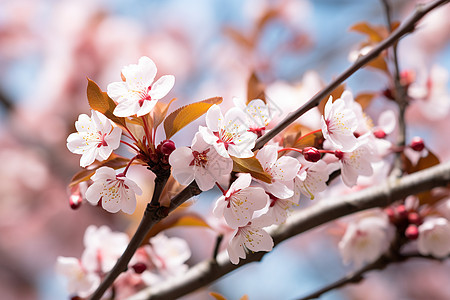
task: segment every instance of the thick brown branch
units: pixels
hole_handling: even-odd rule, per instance
[[[377,57],[381,52],[397,42],[400,38],[414,30],[417,23],[422,17],[432,10],[450,1],[450,0],[438,0],[418,7],[413,15],[412,15],[401,24],[388,38],[384,40],[365,55],[360,57],[355,63],[346,70],[327,86],[313,97],[301,107],[291,114],[270,131],[258,139],[256,144],[255,149],[260,149],[265,144],[297,119],[302,115],[314,107],[318,105],[321,100],[326,97],[337,87],[359,69]]]
[[[386,206],[399,199],[438,187],[447,186],[450,182],[450,161],[431,168],[397,179],[389,179],[383,184],[371,187],[356,193],[347,195],[339,199],[331,201],[324,200],[312,206],[299,211],[293,215],[282,225],[271,232],[275,245],[291,237],[341,217],[370,208]],[[156,299],[174,299],[207,285],[219,278],[248,263],[261,260],[266,253],[262,252],[250,254],[236,266],[229,261],[227,253],[222,251],[218,256],[216,261],[208,260],[200,263],[191,268],[182,278],[174,279],[142,291],[129,299],[131,300]]]

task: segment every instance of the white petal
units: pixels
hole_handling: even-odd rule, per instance
[[[89,146],[79,133],[72,133],[68,136],[67,141],[67,147],[72,153],[79,154],[83,154]]]
[[[138,63],[139,73],[142,77],[142,81],[146,87],[150,86],[153,82],[157,72],[157,69],[155,63],[149,58],[145,56],[144,56],[140,58]],[[128,82],[128,77],[127,80]]]
[[[243,232],[245,246],[250,250],[257,252],[258,251],[271,251],[273,247],[274,243],[272,238],[267,232],[260,228],[253,228],[249,226],[245,226],[245,232]]]
[[[267,145],[257,152],[256,157],[261,164],[264,170],[267,170],[272,168],[272,167],[275,163],[278,157],[277,147],[273,145]]]
[[[108,146],[112,148],[114,150],[120,147],[120,142],[122,133],[122,129],[118,127],[115,127],[110,134],[105,137],[105,141],[107,142]]]
[[[212,189],[216,183],[217,179],[212,176],[206,169],[202,168],[198,167],[200,168],[196,168],[195,177],[195,179],[199,187],[202,191],[206,191]]]
[[[152,85],[152,89],[149,91],[149,95],[151,96],[153,100],[158,100],[166,96],[170,91],[173,87],[175,82],[175,77],[172,75],[166,75],[161,77]]]
[[[145,100],[142,105],[136,113],[138,117],[145,115],[151,112],[157,103],[157,100]]]
[[[294,195],[294,191],[285,185],[287,184],[283,183],[285,182],[275,181],[271,184],[265,184],[263,185],[267,188],[265,189],[276,197],[282,199],[286,199],[291,197]]]
[[[113,82],[115,83],[110,83],[107,87],[107,93],[109,97],[117,101],[122,97],[125,97],[128,93],[128,87],[126,83],[124,82]]]
[[[252,180],[251,175],[248,173],[242,173],[232,184],[230,187],[230,191],[234,192],[235,191],[243,189],[249,187]]]
[[[97,204],[101,197],[101,193],[103,190],[103,184],[100,182],[94,182],[86,191],[86,200],[92,204],[95,205]]]
[[[92,164],[95,160],[97,156],[98,152],[98,148],[95,146],[91,147],[90,147],[85,150],[80,159],[80,166],[82,167],[86,167]]]
[[[279,159],[276,162],[272,167],[271,172],[274,178],[283,181],[288,181],[293,180],[296,176],[300,168],[300,166],[299,162],[295,158],[287,156],[284,156]]]
[[[208,128],[209,129],[213,132],[218,132],[219,130],[219,126],[218,124],[224,121],[224,118],[218,105],[214,104],[208,110],[206,114],[205,120]],[[208,142],[206,139],[205,137],[205,141]]]
[[[379,127],[381,127],[386,134],[388,134],[392,133],[395,128],[396,124],[396,117],[395,113],[391,110],[386,110],[381,113],[378,122]]]
[[[127,117],[135,115],[139,110],[140,108],[138,101],[136,101],[132,99],[128,100],[127,100],[119,102],[119,103],[114,110],[113,114],[119,117]]]

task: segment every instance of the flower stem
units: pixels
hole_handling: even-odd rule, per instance
[[[129,143],[122,140],[120,142],[130,147],[134,150],[139,153],[140,151],[137,147]]]
[[[220,189],[224,196],[225,196],[227,191],[224,190],[219,183],[216,182],[217,187]]]

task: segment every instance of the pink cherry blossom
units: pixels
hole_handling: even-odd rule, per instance
[[[273,145],[267,145],[257,152],[256,157],[264,170],[272,176],[272,181],[270,184],[260,181],[260,182],[266,190],[277,198],[284,199],[294,196],[294,180],[300,168],[300,165],[298,161],[292,157],[284,156],[278,159],[278,155],[277,146]]]
[[[175,79],[173,75],[167,75],[160,77],[157,81],[153,83],[157,70],[156,66],[150,58],[144,56],[140,58],[138,64],[133,64],[126,66],[122,69],[122,75],[125,82],[115,82],[108,85],[107,92],[110,97],[119,103],[114,110],[114,115],[121,117],[126,117],[134,115],[141,116],[145,115],[152,111],[158,100],[166,96],[170,91],[174,85]]]
[[[224,216],[225,219],[228,225],[233,228],[244,226],[251,220],[254,212],[265,207],[269,198],[263,189],[258,187],[249,187],[252,179],[250,174],[246,173],[241,175],[232,184],[226,194],[218,199],[213,212],[218,217]]]
[[[435,64],[431,69],[428,78],[424,78],[421,80],[412,84],[408,90],[408,95],[417,101],[414,104],[420,107],[419,111],[429,120],[439,120],[448,115],[450,108],[450,94],[447,88],[447,84],[449,77],[448,71],[444,68]],[[426,74],[426,71],[422,72]]]
[[[394,228],[389,222],[387,216],[383,214],[362,218],[359,222],[350,223],[343,237],[339,243],[339,248],[345,264],[352,262],[357,269],[365,263],[369,263],[374,261],[388,249],[393,236]]]
[[[95,182],[86,190],[86,198],[90,203],[96,205],[100,199],[102,202],[102,207],[109,212],[114,213],[118,212],[120,210],[128,214],[132,214],[136,208],[136,194],[141,195],[142,191],[136,183],[130,179],[120,174],[116,176],[116,172],[114,169],[107,167],[100,167],[91,178]]]
[[[234,237],[230,241],[228,245],[227,250],[230,260],[234,264],[238,264],[240,258],[246,258],[246,252],[249,250],[254,252],[263,251],[271,251],[274,244],[271,236],[261,227],[250,222],[246,226],[240,227],[235,230]]]
[[[431,218],[425,219],[424,223],[419,226],[418,251],[423,255],[430,255],[439,258],[444,258],[450,254],[450,224],[448,220],[442,217],[436,218]]]
[[[231,158],[222,156],[218,154],[215,148],[205,142],[201,134],[197,133],[193,139],[191,148],[187,147],[180,147],[173,151],[169,157],[169,162],[172,167],[172,174],[174,177],[180,184],[187,185],[191,183],[195,179],[200,189],[204,191],[211,189],[222,177],[230,174],[233,167],[233,163]]]
[[[280,199],[271,194],[269,194],[270,200],[269,206],[266,212],[258,218],[269,224],[274,224],[279,225],[284,223],[292,210],[292,206],[298,204],[298,198],[294,196],[286,199]]]
[[[243,100],[235,97],[233,101],[236,107],[240,108],[246,115],[246,123],[250,131],[260,136],[265,132],[266,128],[269,124],[272,119],[272,113],[269,107],[270,106],[260,99],[255,99],[251,101],[246,105]]]
[[[58,256],[55,268],[57,273],[67,278],[67,290],[69,294],[76,295],[83,298],[87,297],[93,293],[100,283],[100,276],[92,272],[87,272],[80,262],[77,258],[70,257],[66,257]]]
[[[80,167],[86,167],[93,163],[95,159],[102,161],[106,159],[111,155],[112,151],[116,149],[120,146],[120,142],[122,131],[119,127],[113,127],[111,121],[102,114],[96,111],[92,110],[91,118],[84,114],[79,115],[78,121],[75,122],[75,126],[78,132],[70,134],[67,139],[67,148],[73,153],[78,154],[82,154],[80,161]]]
[[[358,126],[358,121],[352,107],[350,107],[346,104],[353,98],[352,94],[348,91],[344,91],[340,99],[333,102],[331,95],[325,106],[322,122],[322,132],[325,139],[330,141],[336,149],[344,151],[349,151],[353,149],[357,146],[357,140],[354,133]]]
[[[341,167],[341,177],[344,183],[349,187],[356,185],[359,176],[371,176],[373,172],[372,162],[374,162],[376,158],[373,154],[373,152],[368,144],[369,143],[365,143],[350,152],[346,152],[336,151],[336,155],[339,159]]]
[[[246,158],[254,156],[252,150],[255,145],[255,142],[257,135],[249,131],[249,128],[246,124],[246,114],[241,110],[235,107],[228,110],[224,117],[218,105],[211,106],[206,115],[206,121],[207,127],[201,126],[200,125],[199,130],[205,142],[213,146],[221,156],[226,157],[233,156],[241,158]]]
[[[125,233],[117,232],[112,232],[110,228],[106,226],[97,227],[92,225],[86,229],[84,237],[84,243],[85,249],[82,255],[82,264],[88,271],[93,272],[106,273],[110,271],[115,264],[117,260],[122,254],[128,245],[129,237]]]
[[[295,193],[293,197],[297,199],[297,204],[301,194],[306,195],[309,199],[314,200],[316,194],[320,192],[325,190],[327,187],[326,183],[329,177],[327,169],[327,165],[322,159],[314,163],[310,162],[303,159],[301,162],[301,167],[298,172],[294,180],[295,189],[294,190]]]

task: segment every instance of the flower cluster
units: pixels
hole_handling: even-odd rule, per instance
[[[120,232],[112,232],[110,228],[106,226],[97,227],[91,224],[86,230],[84,237],[84,251],[80,259],[72,257],[65,257],[61,256],[57,258],[56,268],[56,272],[66,278],[67,282],[67,290],[71,295],[84,298],[90,296],[100,284],[100,280],[111,270],[127,246],[129,241],[128,235]],[[169,238],[161,233],[150,239],[149,243],[139,248],[129,263],[129,270],[121,276],[115,285],[120,286],[121,282],[127,278],[132,277],[139,285],[150,286],[166,279],[181,275],[186,272],[188,266],[183,263],[190,257],[190,250],[188,244],[183,239],[175,237]]]

